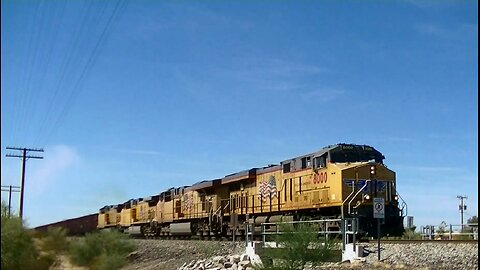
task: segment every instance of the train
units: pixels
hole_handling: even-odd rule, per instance
[[[35,231],[43,233],[47,232],[50,228],[63,228],[68,236],[82,236],[88,233],[93,232],[97,230],[98,222],[98,213],[90,214],[74,218],[64,220],[44,225],[35,227],[34,230]]]
[[[401,236],[404,231],[403,221],[406,214],[406,204],[400,196],[397,190],[396,174],[384,164],[385,156],[373,147],[366,145],[339,143],[324,147],[317,151],[285,160],[264,167],[252,168],[215,179],[201,181],[188,186],[174,187],[147,197],[131,199],[125,202],[105,206],[99,209],[97,228],[101,230],[110,229],[120,230],[126,233],[148,237],[195,236],[204,237],[226,237],[234,235],[245,236],[246,224],[252,224],[258,232],[262,223],[271,223],[307,220],[357,218],[359,234],[366,237],[376,235],[377,221],[374,217],[374,198],[383,198],[384,217],[381,221],[381,236]],[[327,224],[325,230],[339,230],[341,225],[339,221]]]

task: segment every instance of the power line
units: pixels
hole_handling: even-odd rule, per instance
[[[11,196],[12,192],[20,192],[20,187],[16,186],[8,185],[10,186],[3,186],[2,184],[1,189],[2,187],[1,191],[7,191],[9,192],[8,201],[8,216],[10,219],[11,215]]]
[[[51,62],[54,48],[58,44],[57,40],[60,31],[57,27],[62,24],[63,15],[65,10],[66,2],[62,1],[61,5],[59,4],[46,2],[41,13],[45,15],[38,24],[45,26],[40,28],[40,37],[38,40],[39,54],[37,58],[35,85],[35,91],[33,91],[32,102],[28,107],[33,111],[37,111],[37,108],[48,95],[45,95],[47,90],[46,85],[48,75],[53,74]],[[37,132],[30,132],[31,128],[35,131],[37,131],[40,126],[41,114],[34,114],[30,116],[31,124],[27,125],[26,133],[30,135],[37,133]],[[37,143],[34,136],[30,136],[28,142]]]
[[[93,49],[88,58],[87,61],[80,74],[73,86],[73,90],[69,94],[63,107],[60,112],[59,116],[54,123],[49,133],[47,134],[46,143],[59,126],[63,119],[66,115],[71,107],[74,100],[76,96],[78,96],[82,89],[83,84],[90,70],[97,60],[100,49],[106,38],[106,34],[111,27],[112,23],[117,15],[119,10],[122,10],[123,3],[122,0],[118,0],[114,7],[114,8],[102,30],[100,36],[95,44]]]
[[[31,151],[36,152],[44,152],[44,150],[42,149],[27,148],[13,147],[6,147],[7,150],[14,150],[21,151],[23,155],[10,154],[6,154],[6,157],[18,157],[22,159],[22,173],[21,177],[20,198],[20,206],[19,215],[22,222],[23,218],[23,203],[24,191],[25,187],[24,185],[25,179],[25,174],[26,160],[30,158],[37,159],[42,159],[44,158],[40,156],[36,156],[28,155],[26,154]]]
[[[40,1],[37,1],[32,16],[28,16],[29,20],[28,21],[27,29],[25,31],[29,37],[27,45],[28,48],[26,53],[25,64],[20,81],[19,86],[20,91],[25,93],[25,95],[20,95],[14,100],[14,104],[15,108],[17,108],[14,112],[13,133],[12,138],[19,137],[19,134],[23,127],[24,118],[28,116],[25,101],[26,103],[26,98],[24,98],[28,95],[27,88],[27,81],[29,81],[31,70],[33,65],[32,64],[33,43],[35,34],[37,17],[38,17],[38,10],[40,5]],[[30,29],[30,33],[28,32]]]
[[[65,43],[59,30],[63,25],[62,20],[68,11],[67,4],[63,3],[60,7],[45,0],[36,1],[35,9],[30,10],[28,18],[30,23],[26,27],[28,40],[24,46],[28,49],[23,60],[25,67],[19,77],[19,88],[22,95],[14,96],[14,100],[17,106],[13,118],[12,138],[19,138],[18,134],[24,134],[24,139],[36,143],[47,142],[59,127],[70,110],[76,98],[82,90],[84,84],[101,53],[101,49],[107,38],[109,31],[119,15],[126,6],[126,1],[120,0],[109,2],[88,1],[81,5],[82,8],[78,18],[79,23],[75,25],[76,30],[66,46],[58,45],[60,49],[64,49],[63,57],[52,59],[52,53],[56,52],[55,48],[57,37],[60,43]],[[42,100],[48,105],[42,114],[32,115],[27,115],[25,108],[36,108]],[[52,77],[52,91],[46,92],[47,73]],[[59,59],[59,65],[51,66],[51,61]],[[53,68],[58,66],[58,72],[53,72]],[[38,132],[29,132],[32,130],[38,130]],[[88,40],[95,36],[95,40]]]
[[[49,129],[47,128],[47,124],[51,118],[55,119],[55,115],[54,108],[59,107],[54,104],[64,104],[64,102],[61,102],[62,97],[60,94],[62,87],[67,79],[68,78],[67,73],[71,70],[74,57],[81,48],[80,43],[81,39],[85,34],[87,25],[93,10],[94,1],[90,1],[87,6],[83,6],[84,8],[81,18],[80,22],[77,26],[76,30],[74,31],[75,35],[68,47],[67,53],[68,52],[67,56],[63,58],[60,69],[60,73],[56,82],[54,89],[53,95],[48,103],[46,114],[44,116],[43,121],[40,122],[40,128],[37,138],[41,138],[44,134],[44,133],[48,133]],[[63,92],[68,92],[68,87],[64,87]],[[40,141],[38,139],[34,141]]]
[[[34,35],[32,43],[33,47],[33,53],[31,65],[31,70],[30,77],[26,80],[25,102],[24,127],[22,130],[27,137],[24,138],[26,141],[31,142],[31,138],[32,133],[30,131],[36,115],[37,114],[29,115],[30,109],[26,108],[33,108],[38,101],[37,96],[40,94],[41,86],[38,82],[38,76],[39,70],[48,68],[44,66],[42,67],[39,66],[42,53],[42,37],[44,33],[46,21],[45,19],[46,13],[49,9],[45,7],[47,3],[45,0],[41,0],[39,5],[38,16],[38,20],[36,18]]]

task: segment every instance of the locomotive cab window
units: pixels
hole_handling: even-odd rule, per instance
[[[314,158],[314,168],[322,168],[326,167],[326,164],[327,154],[324,154],[324,155],[317,157]]]
[[[300,168],[304,169],[308,167],[310,167],[311,163],[311,157],[305,157],[303,158],[302,159],[302,167]]]
[[[287,163],[283,165],[283,173],[287,173],[291,171],[291,163]]]

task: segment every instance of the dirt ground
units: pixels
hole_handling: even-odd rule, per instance
[[[225,241],[206,241],[184,240],[134,240],[137,246],[137,250],[130,255],[129,264],[121,270],[147,269],[166,270],[176,269],[181,266],[186,262],[190,262],[194,260],[206,259],[215,256],[226,256],[232,254],[242,254],[244,251],[244,242],[237,242],[234,246],[233,242]]]
[[[186,262],[190,262],[194,260],[206,259],[215,256],[224,256],[235,253],[240,254],[244,252],[244,242],[237,242],[234,248],[233,242],[221,241],[212,241],[176,240],[142,240],[134,239],[137,249],[128,256],[128,264],[121,270],[128,270],[141,269],[169,270],[176,269],[181,266]],[[70,263],[67,256],[61,255],[49,270],[88,270],[87,268],[75,266]]]
[[[61,256],[58,256],[57,260],[50,268],[50,270],[88,270],[87,268],[83,267],[76,266],[71,264],[67,256],[63,255],[59,255]]]
[[[382,260],[377,262],[376,244],[364,248],[369,251],[363,262],[355,263],[328,263],[318,266],[304,268],[309,270],[330,269],[357,269],[399,269],[444,270],[459,269],[463,270],[478,269],[478,244],[463,244],[449,246],[445,244],[428,245],[424,244],[410,245],[383,245],[382,250]],[[128,256],[128,264],[120,270],[136,270],[140,269],[151,270],[174,270],[187,263],[194,261],[209,259],[215,256],[239,255],[245,253],[245,242],[238,242],[234,245],[231,241],[209,241],[187,240],[146,240],[132,239],[138,248]],[[61,256],[59,262],[50,270],[86,270],[85,268],[73,266],[65,256]]]

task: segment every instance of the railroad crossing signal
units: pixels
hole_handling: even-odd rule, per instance
[[[384,198],[373,198],[373,214],[374,218],[380,219],[384,219],[385,217],[385,209]]]

